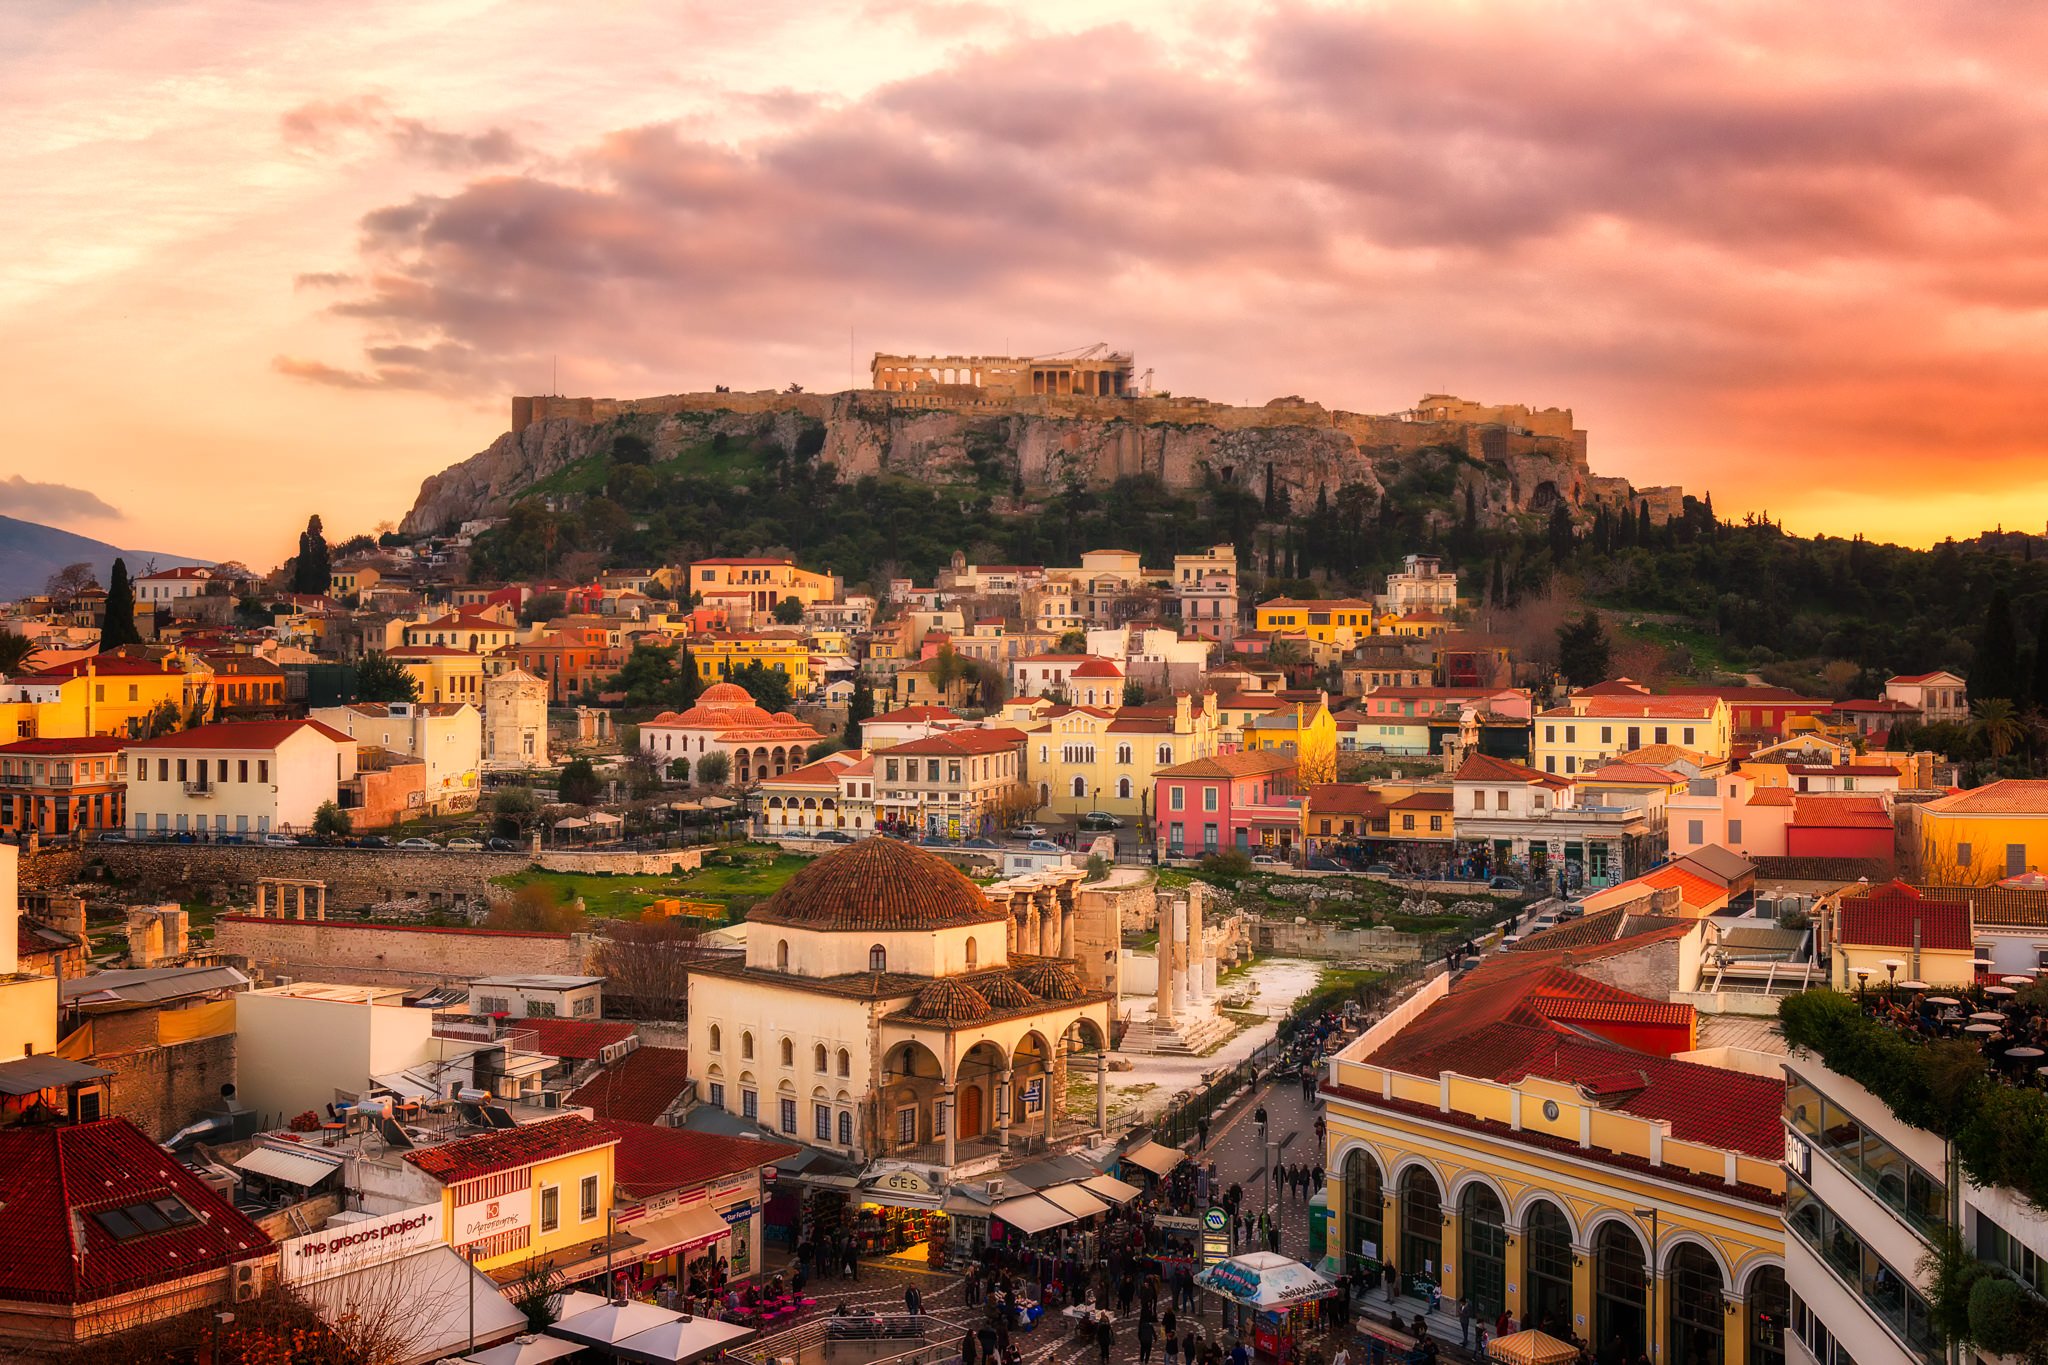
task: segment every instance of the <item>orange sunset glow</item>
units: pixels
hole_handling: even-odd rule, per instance
[[[9,394],[0,512],[151,550],[273,565],[316,511],[338,537],[402,516],[423,478],[491,443],[514,393],[639,394],[865,383],[870,351],[1043,353],[1103,340],[1130,350],[1174,393],[1254,405],[1290,393],[1354,411],[1397,412],[1428,391],[1574,410],[1600,472],[1712,494],[1723,517],[1764,510],[1791,528],[1919,543],[2048,521],[2048,7],[2024,4],[1376,4],[610,3],[372,0],[340,6],[229,0],[17,1],[0,9],[0,158],[10,206],[0,224],[0,346]]]

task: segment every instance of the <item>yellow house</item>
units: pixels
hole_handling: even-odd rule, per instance
[[[701,597],[727,597],[738,592],[744,592],[746,603],[756,615],[766,616],[784,599],[794,597],[807,607],[815,602],[836,600],[839,586],[833,576],[800,569],[792,560],[766,557],[711,558],[691,563],[688,573],[688,591]]]
[[[743,633],[708,633],[692,637],[689,642],[690,654],[706,683],[727,679],[734,671],[756,662],[771,670],[783,673],[790,678],[792,690],[800,695],[811,688],[810,651],[801,636],[794,631],[763,631]]]
[[[445,646],[479,654],[486,654],[510,647],[518,638],[518,628],[509,621],[476,612],[461,611],[429,619],[407,623],[403,629],[404,645],[409,646]]]
[[[1906,856],[1923,883],[1986,884],[2048,868],[2048,781],[2008,779],[1952,794],[1922,805],[1904,807],[1908,815]]]
[[[1968,901],[1930,898],[1900,881],[1853,887],[1831,907],[1823,906],[1824,941],[1830,944],[1831,983],[1837,990],[1854,991],[1863,986],[1911,980],[1938,987],[1967,988],[1979,978],[1972,907]]]
[[[482,689],[486,671],[485,660],[479,655],[460,648],[442,645],[414,645],[392,650],[387,657],[405,669],[419,684],[418,701],[425,703],[467,703],[482,709]]]
[[[1326,644],[1347,644],[1373,633],[1374,609],[1371,603],[1352,599],[1313,601],[1276,598],[1255,607],[1256,631],[1304,636],[1308,640]]]
[[[1053,708],[1043,725],[1031,733],[1026,749],[1026,779],[1036,792],[1041,811],[1072,817],[1100,811],[1144,825],[1150,815],[1155,773],[1161,768],[1215,755],[1217,721],[1213,693],[1198,700],[1179,693],[1171,706],[1124,707],[1114,711],[1088,707]]]
[[[601,1249],[592,1264],[591,1247],[607,1240],[613,1196],[615,1134],[586,1118],[576,1114],[531,1125],[490,1132],[405,1154],[404,1160],[440,1186],[444,1227],[451,1247],[468,1255],[473,1247],[476,1266],[502,1280],[516,1276],[532,1259],[550,1260],[566,1279],[582,1278],[603,1266]]]
[[[1570,698],[1565,705],[1540,712],[1534,717],[1531,766],[1545,773],[1567,776],[1598,768],[1625,753],[1653,745],[1672,745],[1699,752],[1709,763],[1727,760],[1732,742],[1728,703],[1716,697],[1667,695],[1578,695]]]
[[[1692,1008],[1632,994],[1593,974],[1562,967],[1563,952],[1517,951],[1491,957],[1456,982],[1441,975],[1330,1062],[1325,1085],[1331,1264],[1375,1279],[1385,1263],[1397,1268],[1403,1297],[1392,1306],[1406,1319],[1422,1308],[1417,1283],[1438,1285],[1447,1306],[1469,1298],[1481,1323],[1508,1312],[1523,1326],[1623,1347],[1623,1358],[1738,1365],[1782,1362],[1789,1306],[1781,1212],[1785,1189],[1782,1075],[1760,1063],[1754,1073],[1691,1062],[1697,1023]],[[1690,931],[1655,926],[1618,942],[1582,946],[1576,964],[1656,951]]]
[[[335,567],[330,574],[329,595],[337,598],[358,596],[371,590],[383,579],[380,571],[370,566]]]
[[[11,738],[67,738],[133,734],[157,707],[167,701],[179,711],[181,721],[195,706],[208,700],[207,682],[211,671],[202,667],[187,671],[174,656],[159,660],[118,655],[89,655],[43,671],[20,675],[0,685],[0,732]]]
[[[1312,711],[1301,702],[1249,719],[1242,732],[1244,751],[1274,750],[1294,753],[1296,760],[1298,781],[1306,786],[1336,781],[1337,727],[1325,700],[1318,700]]]

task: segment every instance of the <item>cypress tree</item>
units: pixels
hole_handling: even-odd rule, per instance
[[[331,579],[330,554],[320,517],[316,514],[310,518],[306,529],[299,538],[299,551],[295,561],[292,579],[293,592],[304,595],[321,595],[327,593]]]
[[[2037,710],[2048,716],[2048,605],[2044,605],[2041,617],[2036,631],[2033,670],[2031,681],[2032,703]]]
[[[1972,700],[2000,698],[2017,702],[2022,696],[2018,645],[2014,629],[2012,608],[2007,590],[2001,586],[1993,590],[1970,675],[1968,693]]]
[[[1646,546],[1650,543],[1652,528],[1651,516],[1646,499],[1640,501],[1636,539],[1638,544]]]
[[[113,562],[99,646],[101,653],[125,645],[142,643],[135,621],[133,586],[123,559],[118,557]]]

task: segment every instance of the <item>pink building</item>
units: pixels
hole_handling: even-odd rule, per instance
[[[1164,856],[1197,856],[1229,848],[1252,853],[1268,851],[1280,857],[1289,854],[1301,836],[1304,796],[1297,790],[1295,758],[1279,750],[1222,754],[1165,767],[1155,772],[1155,843]]]

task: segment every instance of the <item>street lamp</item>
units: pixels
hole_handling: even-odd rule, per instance
[[[478,1244],[473,1241],[464,1248],[465,1258],[468,1264],[468,1274],[465,1280],[465,1284],[468,1307],[468,1353],[472,1355],[476,1352],[475,1315],[475,1287],[476,1263]]]
[[[1631,1210],[1637,1217],[1647,1217],[1650,1223],[1651,1237],[1649,1272],[1649,1300],[1650,1314],[1646,1332],[1648,1343],[1659,1343],[1657,1311],[1658,1305],[1658,1288],[1659,1212],[1655,1208],[1639,1209]]]

